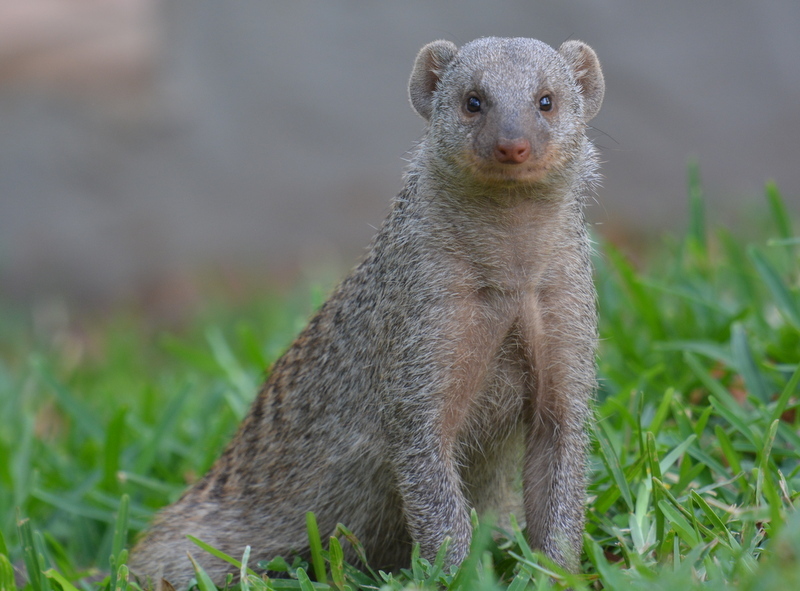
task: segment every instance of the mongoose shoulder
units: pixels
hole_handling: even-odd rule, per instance
[[[482,38],[458,48],[448,41],[435,41],[420,49],[408,84],[412,106],[427,122],[426,132],[413,154],[404,185],[364,259],[338,287],[274,367],[232,442],[210,471],[173,505],[163,510],[130,556],[132,572],[184,585],[193,574],[186,553],[189,549],[218,584],[230,567],[197,549],[184,538],[189,533],[238,558],[251,545],[251,563],[296,553],[308,555],[304,513],[314,511],[324,536],[342,521],[361,539],[372,567],[390,569],[407,565],[414,542],[431,561],[447,535],[450,539],[447,564],[460,564],[468,550],[471,534],[469,511],[503,513],[523,506],[530,543],[569,568],[578,567],[584,522],[586,428],[595,381],[596,314],[589,245],[582,205],[596,183],[597,157],[584,129],[602,103],[604,81],[595,52],[581,41],[566,41],[558,50],[530,38]],[[522,471],[522,499],[514,492]]]

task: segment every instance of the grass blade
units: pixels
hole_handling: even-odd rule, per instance
[[[800,364],[798,364],[796,370],[787,383],[784,389],[780,395],[770,418],[770,422],[780,419],[788,404],[792,395],[797,391],[800,384]]]
[[[735,450],[730,439],[724,429],[719,424],[715,428],[715,433],[717,440],[720,444],[723,455],[734,474],[739,474],[742,470],[739,454]]]
[[[187,384],[179,393],[170,400],[164,410],[160,420],[154,431],[144,438],[145,444],[139,453],[132,471],[139,474],[146,473],[154,462],[164,440],[174,430],[180,414],[189,398],[191,390]]]
[[[130,577],[129,569],[126,564],[121,564],[118,569],[116,579],[116,586],[113,591],[125,591],[127,590]]]
[[[314,591],[315,588],[307,574],[303,568],[298,568],[296,572],[298,582],[300,583],[300,589],[303,591]]]
[[[779,235],[784,241],[789,241],[793,238],[793,234],[791,218],[786,208],[777,186],[775,182],[769,181],[765,187],[765,193],[769,207]],[[787,243],[789,257],[793,256],[793,250]]]
[[[22,548],[23,558],[29,580],[33,591],[50,591],[50,586],[47,579],[43,575],[43,570],[40,559],[34,539],[33,531],[29,519],[18,518],[18,527]]]
[[[238,394],[238,396],[226,396],[237,419],[243,419],[247,411],[249,404],[256,392],[257,388],[251,377],[241,366],[219,328],[215,327],[207,331],[207,339],[215,359]]]
[[[600,423],[600,428],[595,428],[596,439],[600,445],[601,458],[607,469],[610,473],[626,504],[630,512],[634,512],[634,505],[632,495],[618,458],[611,444],[603,430],[605,428],[604,423]]]
[[[758,469],[762,474],[766,474],[768,471],[770,460],[770,456],[779,424],[779,419],[772,422],[764,440],[763,448],[760,451],[759,456]]]
[[[122,407],[111,420],[106,429],[106,437],[104,449],[103,474],[102,484],[106,490],[111,492],[115,492],[119,489],[118,474],[120,467],[120,457],[122,450],[122,439],[127,411],[127,407]]]
[[[187,539],[210,554],[240,569],[242,568],[242,562],[213,547],[209,544],[191,535],[186,535]],[[247,567],[247,573],[256,576],[260,576],[253,570]]]
[[[96,440],[101,440],[103,436],[102,423],[96,415],[64,385],[58,381],[49,369],[42,363],[36,363],[37,374],[51,389],[55,395],[59,405],[64,411],[75,423],[80,432]]]
[[[76,587],[69,582],[63,575],[54,569],[50,568],[42,573],[49,579],[56,580],[61,587],[63,591],[79,591]]]
[[[689,237],[690,243],[694,244],[700,252],[706,253],[706,235],[707,237],[705,214],[705,203],[700,175],[699,165],[695,160],[689,161],[688,170],[687,188],[689,203]]]
[[[700,363],[695,355],[689,352],[685,352],[683,356],[685,362],[695,376],[710,393],[725,405],[726,409],[736,416],[739,421],[743,422],[746,417],[741,405],[722,384],[711,376]],[[734,366],[733,358],[729,366]]]
[[[695,491],[691,491],[690,495],[693,500],[700,508],[712,524],[717,532],[724,532],[728,538],[728,542],[732,545],[738,545],[734,537],[725,524],[715,512],[711,508],[702,496]]]
[[[663,422],[669,414],[671,402],[675,393],[675,388],[667,388],[657,410],[648,428],[649,431],[653,433],[653,435],[657,435]]]
[[[717,412],[717,414],[726,420],[742,435],[750,441],[754,447],[759,448],[762,444],[754,432],[737,413],[731,412],[730,408],[721,402],[714,396],[710,396],[709,401]]]
[[[329,542],[329,550],[331,577],[333,584],[339,591],[343,591],[345,585],[344,566],[344,557],[342,548],[338,538],[331,536]]]
[[[659,500],[659,507],[666,517],[680,538],[691,548],[693,548],[700,544],[701,540],[697,535],[694,529],[686,518],[669,503],[665,500]]]
[[[374,580],[381,580],[377,573],[370,567],[365,550],[359,539],[345,526],[341,523],[338,523],[336,530],[337,535],[342,535],[351,545],[357,556]]]
[[[241,562],[240,573],[239,572],[240,580],[240,591],[249,591],[250,587],[247,577],[248,576],[247,567],[251,551],[251,545],[246,545]]]
[[[749,248],[748,254],[755,266],[759,274],[773,296],[776,306],[781,314],[786,320],[790,324],[796,329],[800,330],[800,305],[797,299],[792,293],[773,266],[769,263],[759,250],[755,248]]]
[[[187,555],[193,566],[198,587],[200,591],[217,591],[217,588],[209,576],[199,564],[195,560],[191,553],[187,552]]]
[[[668,471],[671,466],[684,454],[689,447],[697,438],[696,434],[692,434],[685,440],[677,446],[662,459],[659,463],[660,474],[662,474]]]
[[[0,552],[0,591],[17,591],[14,569],[5,552]]]
[[[327,583],[327,577],[325,561],[322,555],[322,545],[316,518],[313,512],[306,512],[306,518],[307,532],[308,536],[313,568],[316,580],[321,583]]]
[[[746,386],[750,394],[765,404],[769,402],[769,392],[761,373],[753,356],[744,327],[739,321],[733,324],[731,331],[731,344],[734,357],[737,363],[737,368],[744,380]]]
[[[130,497],[125,493],[121,498],[114,530],[112,545],[112,557],[119,558],[127,543],[129,512]]]
[[[606,250],[606,254],[613,267],[629,294],[631,310],[640,316],[649,330],[654,340],[664,340],[666,333],[654,299],[643,286],[633,267],[618,250],[609,245]]]

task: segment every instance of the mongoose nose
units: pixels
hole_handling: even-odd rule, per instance
[[[524,138],[519,138],[512,140],[499,139],[494,150],[496,159],[501,163],[520,164],[526,161],[530,155],[531,149],[530,142]]]

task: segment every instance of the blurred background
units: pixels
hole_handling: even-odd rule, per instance
[[[0,5],[0,297],[27,303],[56,298],[87,309],[121,301],[149,300],[179,307],[196,296],[196,278],[205,275],[263,277],[265,281],[290,281],[298,270],[311,267],[345,270],[359,258],[400,186],[405,155],[423,131],[423,122],[408,106],[406,84],[416,52],[423,44],[442,37],[461,44],[480,36],[530,36],[555,46],[572,37],[594,46],[603,64],[607,86],[605,103],[590,132],[602,152],[604,184],[588,213],[596,231],[617,240],[636,240],[686,222],[686,163],[699,160],[711,218],[721,222],[761,206],[763,182],[774,178],[795,215],[800,208],[800,4],[797,0],[674,0],[652,4],[633,0],[583,0],[494,2],[409,0],[403,2],[220,0],[1,0]]]

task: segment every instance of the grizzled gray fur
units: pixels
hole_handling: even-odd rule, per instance
[[[459,48],[447,41],[435,41],[420,50],[410,80],[411,104],[429,124],[407,171],[403,188],[363,262],[345,279],[273,369],[233,441],[206,476],[160,514],[129,560],[134,573],[183,586],[193,574],[185,552],[191,551],[218,584],[231,568],[185,540],[188,533],[237,558],[251,544],[251,564],[279,555],[308,554],[304,513],[315,511],[324,539],[342,521],[361,539],[372,567],[390,569],[407,565],[414,541],[430,560],[449,535],[448,565],[463,561],[471,539],[470,510],[503,514],[523,507],[530,543],[569,568],[578,568],[584,521],[586,427],[595,380],[596,317],[589,244],[582,209],[597,180],[596,152],[585,135],[586,124],[600,109],[605,85],[595,52],[581,41],[567,41],[557,50],[533,39],[482,38]],[[514,482],[522,471],[523,503],[516,499]]]

